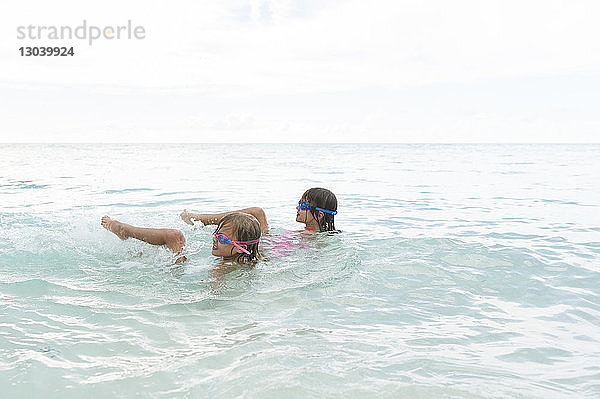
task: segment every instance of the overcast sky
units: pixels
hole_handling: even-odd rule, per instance
[[[502,1],[392,0],[388,1],[270,0],[208,1],[88,1],[4,1],[0,15],[0,142],[600,142],[600,1]],[[80,26],[83,20],[100,27],[132,24],[145,27],[144,40],[98,40],[91,46],[84,40],[17,40],[17,26]],[[74,57],[20,57],[19,46],[74,46]]]

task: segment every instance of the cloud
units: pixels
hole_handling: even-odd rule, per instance
[[[600,55],[599,2],[579,0],[513,1],[439,0],[419,1],[239,0],[213,2],[181,1],[171,3],[142,1],[87,3],[71,0],[35,1],[35,15],[30,12],[31,3],[13,3],[0,16],[0,91],[0,132],[7,132],[0,142],[16,137],[34,141],[107,140],[160,141],[167,137],[178,140],[218,141],[226,130],[228,138],[246,141],[366,141],[446,141],[451,134],[455,141],[490,141],[531,140],[591,141],[599,125],[596,114]],[[64,43],[75,47],[76,56],[65,59],[52,57],[28,58],[18,56],[17,48],[38,43],[16,40],[16,25],[78,25],[83,19],[100,26],[132,22],[146,27],[146,39],[138,41],[99,41],[92,46],[78,42]]]
[[[214,128],[218,130],[235,130],[250,129],[255,127],[255,118],[251,115],[247,113],[239,113],[237,114],[228,114],[225,118],[217,120],[212,126]]]
[[[427,1],[372,1],[349,1],[329,3],[320,8],[308,3],[298,3],[296,11],[289,0],[252,0],[247,3],[237,1],[200,3],[191,1],[174,3],[167,8],[161,3],[129,2],[124,7],[121,2],[108,1],[103,8],[92,7],[84,12],[77,2],[61,1],[66,7],[40,5],[40,12],[47,12],[45,19],[33,21],[19,2],[14,5],[17,9],[5,14],[3,24],[15,29],[17,23],[79,23],[84,16],[90,23],[114,24],[131,19],[146,27],[147,39],[140,42],[99,43],[91,47],[77,43],[77,57],[61,63],[52,60],[37,60],[34,64],[14,55],[3,65],[0,79],[5,82],[31,83],[37,81],[61,84],[91,84],[107,86],[125,86],[143,89],[171,88],[213,92],[222,95],[251,95],[335,91],[377,87],[400,88],[419,86],[439,82],[460,82],[523,76],[540,76],[576,71],[598,71],[600,67],[600,29],[595,16],[599,15],[600,4],[592,1]],[[5,49],[14,53],[19,42],[14,38]],[[247,20],[234,18],[240,12],[247,13]],[[313,7],[310,13],[304,13],[301,7]],[[64,16],[56,10],[70,10]]]

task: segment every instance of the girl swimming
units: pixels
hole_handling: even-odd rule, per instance
[[[336,231],[334,221],[334,217],[337,213],[337,198],[331,191],[323,188],[310,188],[303,194],[298,203],[297,210],[296,221],[305,224],[305,229],[318,232],[331,232]]]
[[[238,263],[247,263],[256,261],[259,254],[258,250],[261,234],[260,222],[252,215],[240,212],[231,212],[219,220],[217,228],[213,234],[212,255],[223,258],[224,261],[234,261]],[[102,226],[124,240],[131,237],[155,245],[164,245],[177,255],[181,255],[185,244],[185,237],[181,231],[173,229],[142,228],[123,223],[104,216],[101,221]],[[186,256],[180,256],[175,263],[186,261]]]
[[[305,224],[305,231],[322,232],[335,232],[334,217],[337,213],[337,199],[334,193],[327,189],[323,188],[310,188],[301,197],[296,208],[297,210],[296,221]],[[194,213],[184,210],[180,216],[186,223],[191,224],[195,221],[201,221],[204,225],[217,224],[226,216],[232,212],[227,212],[212,214],[200,214]],[[268,225],[265,213],[262,208],[256,207],[239,210],[233,212],[243,212],[253,215],[259,222],[263,233],[268,232]]]

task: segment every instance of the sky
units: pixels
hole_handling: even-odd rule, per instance
[[[191,1],[23,1],[4,1],[0,15],[0,142],[325,142],[568,142],[579,143],[600,142],[600,2],[577,0],[513,1],[413,0],[409,1],[255,0]],[[90,45],[87,40],[18,39],[18,26],[81,26],[84,20],[87,24],[102,27],[131,24],[144,27],[144,39],[120,40],[98,39]],[[74,57],[22,57],[18,48],[25,46],[73,46]]]

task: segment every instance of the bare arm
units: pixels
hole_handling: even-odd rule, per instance
[[[262,233],[268,232],[268,224],[265,212],[261,207],[252,207],[238,210],[211,214],[206,213],[206,214],[193,213],[185,210],[180,214],[181,218],[187,223],[193,225],[195,221],[199,221],[206,225],[217,225],[223,217],[233,212],[241,212],[250,214],[257,218],[260,224]]]
[[[183,221],[193,226],[194,221],[199,221],[206,225],[214,225],[218,224],[222,217],[228,213],[214,214],[202,214],[189,212],[186,208],[180,215]]]

